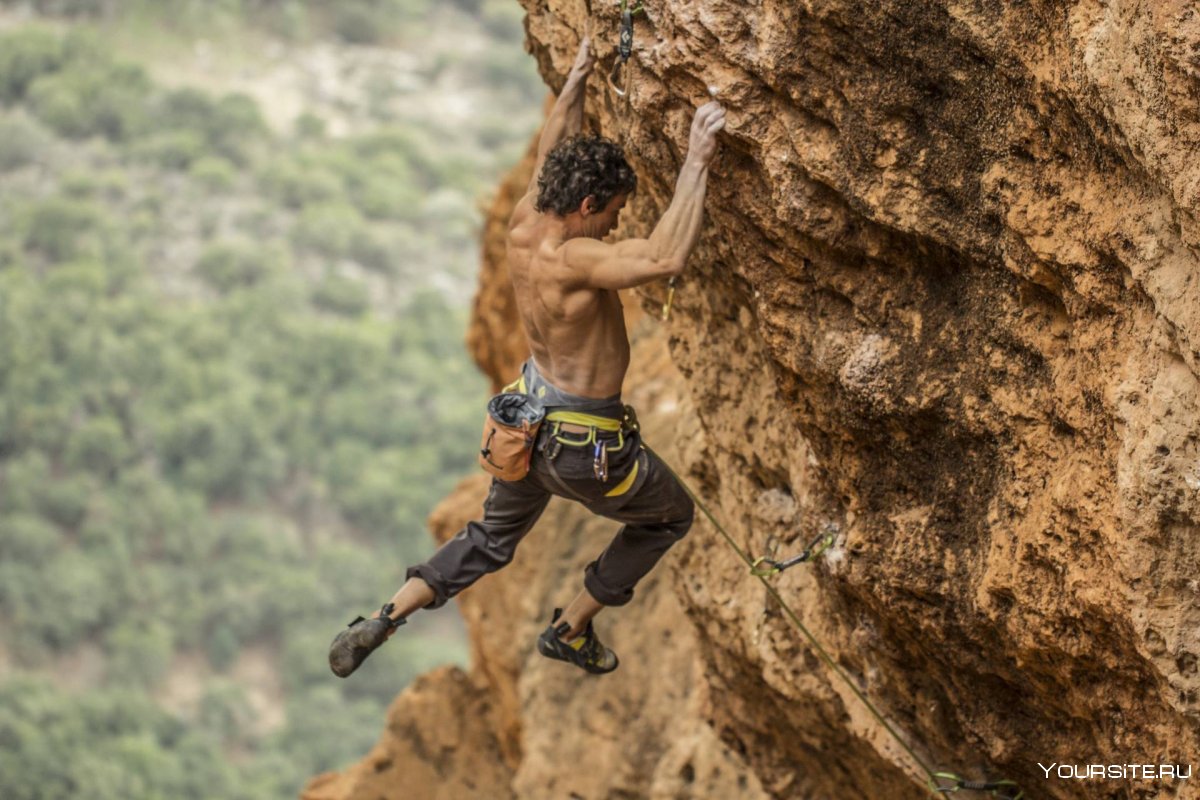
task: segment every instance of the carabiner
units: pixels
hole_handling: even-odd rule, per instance
[[[833,524],[827,524],[802,553],[798,555],[782,561],[764,556],[758,558],[752,563],[751,574],[755,576],[764,577],[776,574],[791,567],[815,558],[832,545],[836,537],[837,526]],[[770,543],[775,539],[773,534],[768,540],[768,547],[774,556],[775,546]],[[762,564],[768,565],[765,569]]]
[[[627,95],[630,85],[630,74],[626,71],[623,90],[617,83],[622,69],[632,54],[633,34],[633,16],[645,12],[641,0],[632,9],[628,4],[628,0],[621,0],[621,18],[618,51],[618,55],[609,76],[609,85],[618,96],[623,97]]]

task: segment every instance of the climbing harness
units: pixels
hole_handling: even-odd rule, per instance
[[[621,18],[618,51],[618,55],[609,76],[609,85],[619,97],[625,97],[630,87],[630,72],[625,67],[632,53],[633,35],[633,17],[640,13],[644,13],[643,3],[639,0],[631,7],[628,0],[621,0]],[[624,89],[618,85],[618,79],[623,69],[625,73]]]
[[[558,473],[554,463],[564,445],[572,447],[592,447],[593,463],[593,478],[605,484],[609,476],[609,454],[621,452],[626,446],[628,433],[636,429],[636,414],[631,406],[624,406],[621,420],[580,411],[564,410],[544,411],[538,401],[529,395],[524,375],[502,389],[502,393],[494,398],[521,398],[542,414],[535,420],[538,427],[544,423],[550,426],[543,453],[550,476],[567,495],[581,502],[589,502],[584,497],[570,488]],[[617,497],[626,493],[632,486],[637,476],[638,467],[636,461],[627,476],[606,493],[604,497]],[[563,436],[564,433],[586,433],[585,438],[575,439]],[[485,455],[491,439],[485,439],[484,446]],[[615,442],[612,436],[601,437],[601,433],[616,434]],[[533,429],[536,438],[536,425]]]
[[[808,629],[767,578],[779,572],[777,568],[763,570],[757,565],[768,562],[765,558],[752,561],[691,488],[665,460],[658,456],[643,439],[643,446],[649,454],[655,455],[678,482],[696,505],[750,570],[751,575],[757,577],[795,627],[800,631],[827,666],[865,706],[876,720],[928,777],[927,787],[931,798],[961,790],[990,792],[999,800],[1024,800],[1024,795],[1013,781],[1005,780],[989,782],[966,781],[951,773],[935,773],[899,734],[875,706],[836,663],[827,651]],[[819,553],[829,546],[820,542],[832,534],[827,530],[801,555],[784,563],[789,566],[814,557],[814,548]],[[942,786],[940,780],[955,781],[951,786]],[[633,431],[638,429],[636,418],[632,420]],[[1012,795],[1010,790],[1018,790]]]
[[[1002,800],[1024,800],[1025,796],[1023,791],[1012,780],[984,781],[971,781],[963,779],[953,773],[943,772],[937,772],[934,776],[936,780],[931,780],[930,787],[934,793],[951,794],[961,790],[990,793],[992,797]],[[950,785],[944,786],[939,783],[944,780],[951,781]]]
[[[798,555],[782,561],[777,561],[762,555],[754,561],[751,568],[751,574],[760,577],[773,575],[801,563],[814,559],[832,544],[836,537],[837,527],[834,523],[828,523],[823,529],[810,543],[806,549]],[[773,533],[768,540],[768,550],[774,551],[777,540]]]

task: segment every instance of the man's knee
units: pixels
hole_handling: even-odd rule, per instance
[[[595,560],[585,566],[584,587],[595,601],[605,606],[617,607],[628,604],[632,599],[635,590],[631,586],[616,588],[604,582],[598,574],[599,561]]]
[[[509,565],[514,559],[515,555],[515,551],[511,550],[503,551],[485,551],[485,558],[481,566],[489,574],[500,570]]]
[[[695,504],[691,498],[680,486],[679,493],[673,504],[673,512],[670,519],[666,524],[672,535],[677,540],[682,539],[690,530],[694,521],[695,513]]]
[[[469,523],[465,538],[468,545],[454,553],[455,562],[452,571],[471,582],[484,575],[499,571],[511,563],[514,559],[517,547],[523,535],[521,531],[511,532],[506,535],[497,535],[498,531],[494,528],[490,529],[479,523],[473,521]]]

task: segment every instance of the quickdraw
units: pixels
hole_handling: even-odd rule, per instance
[[[837,529],[836,524],[831,523],[824,526],[821,532],[812,540],[804,551],[796,556],[780,561],[764,556],[757,557],[751,566],[751,575],[763,577],[773,575],[798,564],[803,563],[817,557],[826,549],[832,545],[836,537]],[[768,540],[768,549],[773,552],[775,547],[772,543],[776,538],[773,534]]]
[[[609,85],[618,96],[625,97],[630,87],[630,73],[625,69],[624,89],[618,85],[618,80],[621,73],[632,53],[633,35],[633,17],[640,13],[644,13],[643,3],[639,0],[635,5],[631,7],[628,0],[621,0],[621,18],[618,51],[618,55],[609,76]]]
[[[1009,780],[983,781],[974,781],[966,780],[953,773],[943,772],[938,772],[933,775],[936,780],[931,779],[929,787],[932,792],[942,794],[951,794],[960,791],[987,792],[999,800],[1024,800],[1025,796],[1023,792],[1014,781]],[[941,781],[951,781],[950,785],[941,785]]]
[[[662,308],[662,320],[666,322],[669,318],[671,308],[675,292],[676,277],[672,276],[668,282],[668,293],[666,301]]]

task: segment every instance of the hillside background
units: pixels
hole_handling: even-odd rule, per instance
[[[466,664],[467,647],[458,610],[422,616],[348,682],[333,681],[325,661],[328,642],[354,615],[375,609],[402,581],[403,567],[433,550],[424,522],[431,509],[471,467],[478,412],[489,388],[466,356],[461,340],[476,281],[481,211],[502,174],[518,160],[539,120],[544,88],[522,46],[521,8],[506,0],[322,2],[49,0],[0,3],[0,797],[11,799],[294,798],[308,776],[349,764],[373,743],[387,704],[413,677],[441,664]]]

